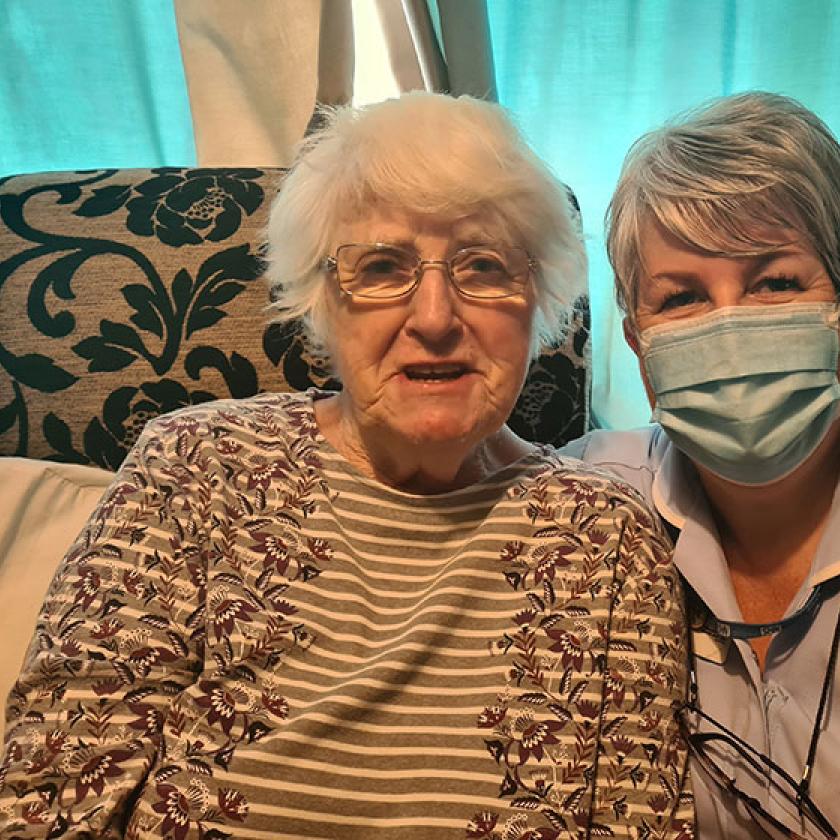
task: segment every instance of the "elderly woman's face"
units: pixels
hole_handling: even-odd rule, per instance
[[[654,325],[699,316],[721,307],[833,301],[836,293],[825,267],[810,245],[793,230],[779,230],[780,249],[760,256],[717,257],[689,247],[649,219],[643,226],[641,254],[642,269],[635,317],[636,329],[642,331]]]
[[[489,301],[463,298],[452,284],[443,265],[426,265],[420,283],[409,296],[389,301],[369,301],[342,295],[333,276],[327,278],[328,346],[343,386],[345,419],[361,429],[375,429],[415,445],[461,441],[466,449],[497,431],[509,416],[523,383],[528,364],[535,302],[532,282],[518,295]],[[428,261],[444,261],[466,246],[499,242],[478,216],[446,224],[408,213],[381,208],[340,227],[332,249],[351,243],[383,243],[395,245]]]

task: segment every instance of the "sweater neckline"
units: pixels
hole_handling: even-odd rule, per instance
[[[434,505],[438,502],[445,504],[454,499],[462,500],[489,490],[496,490],[510,486],[533,471],[534,466],[541,465],[554,451],[549,445],[535,442],[535,449],[512,462],[488,474],[478,481],[464,487],[433,494],[412,493],[392,486],[367,475],[357,468],[328,441],[319,428],[313,407],[317,400],[333,396],[336,392],[312,388],[300,394],[315,432],[313,437],[323,460],[328,462],[332,470],[338,470],[349,478],[379,492],[409,503],[423,503]]]

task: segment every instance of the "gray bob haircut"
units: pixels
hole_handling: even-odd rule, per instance
[[[322,110],[323,127],[304,141],[272,207],[267,232],[267,275],[274,319],[281,322],[302,318],[314,347],[326,350],[325,284],[327,277],[323,266],[341,223],[358,218],[378,205],[428,216],[447,222],[481,212],[502,243],[524,247],[537,262],[533,355],[562,338],[574,300],[586,289],[586,257],[577,217],[568,191],[529,148],[501,106],[466,96],[414,92],[362,108],[342,107]]]
[[[685,244],[717,256],[747,256],[765,254],[780,246],[778,228],[792,228],[814,248],[837,288],[840,280],[840,146],[824,122],[794,99],[776,94],[756,91],[719,98],[682,115],[636,141],[628,153],[607,212],[607,251],[614,271],[618,305],[633,318],[636,310],[642,265],[640,240],[643,223],[650,218]]]

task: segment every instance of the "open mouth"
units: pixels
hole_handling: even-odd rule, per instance
[[[433,365],[408,365],[403,370],[404,374],[410,381],[427,382],[438,382],[455,380],[469,372],[469,370],[466,366],[458,364],[438,364]]]

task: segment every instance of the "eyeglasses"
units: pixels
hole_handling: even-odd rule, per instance
[[[375,300],[390,300],[410,295],[420,282],[425,268],[435,266],[446,270],[450,280],[460,294],[472,299],[498,299],[520,295],[527,286],[532,271],[536,270],[536,263],[523,248],[491,245],[477,245],[461,249],[446,260],[423,260],[416,253],[391,245],[377,243],[373,244],[346,244],[339,247],[334,257],[326,257],[323,267],[336,273],[339,285],[343,293],[355,298]]]
[[[825,838],[837,838],[837,831],[809,796],[810,783],[819,737],[822,731],[827,708],[827,702],[834,674],[840,638],[840,616],[838,616],[807,756],[801,779],[798,783],[786,770],[702,710],[697,703],[697,688],[693,650],[689,650],[690,673],[689,680],[689,699],[680,709],[678,715],[679,726],[693,757],[716,784],[740,801],[758,827],[770,838],[789,838],[799,840],[802,836],[791,830],[775,817],[754,797],[739,788],[735,780],[718,764],[709,748],[725,745],[735,752],[754,770],[762,776],[789,802],[795,807],[801,819],[806,820]],[[692,715],[707,722],[714,730],[700,732],[693,729],[690,719]],[[691,632],[688,632],[689,644],[691,649]]]

